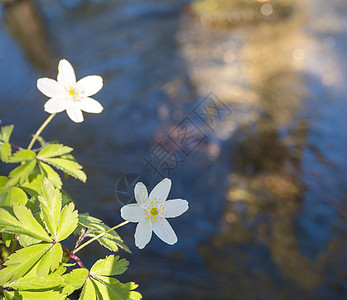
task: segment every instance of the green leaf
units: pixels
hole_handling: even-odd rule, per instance
[[[32,291],[36,290],[37,291],[41,291],[49,289],[53,289],[58,287],[64,283],[63,278],[60,273],[54,272],[43,278],[38,276],[31,276],[27,275],[5,285],[5,287],[9,287],[16,290],[26,291],[30,290]]]
[[[7,258],[9,259],[3,265],[8,266],[0,271],[0,285],[4,285],[8,280],[13,281],[17,280],[27,273],[40,259],[48,250],[51,246],[51,244],[41,244],[35,245],[25,248],[18,250]]]
[[[0,134],[0,139],[1,139],[6,142],[8,142],[12,133],[14,126],[12,125],[9,125],[1,127]]]
[[[103,259],[98,260],[92,267],[90,271],[90,272],[94,274],[101,275],[109,276],[118,275],[123,273],[127,270],[129,263],[127,260],[123,259],[119,260],[119,256],[110,255]]]
[[[40,260],[38,263],[37,268],[37,275],[42,277],[46,277],[49,273],[55,271],[58,267],[62,260],[63,253],[61,244],[60,243],[56,243],[50,248]]]
[[[134,290],[139,286],[133,282],[130,282],[123,284],[114,278],[102,276],[96,276],[98,277],[93,276],[93,281],[96,285],[96,292],[98,299],[109,300],[138,300],[143,298],[140,293]]]
[[[6,182],[7,184],[8,178],[5,176],[0,176],[0,197],[8,192],[9,188],[10,187],[6,187]]]
[[[79,214],[79,225],[88,229],[86,233],[89,237],[94,237],[110,229],[110,227],[106,225],[99,219],[92,217],[87,214]],[[121,238],[114,229],[98,239],[99,244],[112,251],[117,253],[119,247],[126,251],[126,252],[131,253],[130,249],[127,247]]]
[[[36,160],[32,160],[32,161],[27,162],[19,166],[10,172],[10,179],[7,181],[6,186],[13,186],[17,184],[18,182],[21,184],[23,184],[28,178],[34,169],[36,165]]]
[[[56,238],[60,212],[61,208],[61,194],[59,190],[54,188],[53,184],[46,178],[44,178],[42,184],[42,196],[38,196],[40,203],[41,211],[46,225],[49,231],[54,238]]]
[[[32,214],[32,212],[23,205],[15,202],[13,205],[13,210],[16,218],[12,216],[9,212],[4,209],[0,208],[0,225],[1,231],[14,234],[24,234],[36,239],[39,239],[43,241],[51,241],[51,239],[47,233],[37,221]]]
[[[38,196],[34,196],[30,198],[26,204],[26,207],[30,209],[35,217],[39,212],[40,214],[40,202],[38,198]]]
[[[87,278],[86,282],[80,295],[80,296],[79,300],[94,300],[96,299],[96,295],[94,285],[91,279],[89,278]]]
[[[56,241],[58,242],[65,239],[74,231],[77,226],[78,222],[78,212],[74,209],[75,207],[73,203],[64,206],[60,214],[59,222],[58,226],[57,233]]]
[[[73,152],[73,148],[59,144],[50,144],[47,146],[38,153],[37,157],[41,160],[41,159],[50,158],[54,157],[59,156],[70,153],[72,150]]]
[[[31,231],[34,238],[38,238],[44,241],[51,241],[51,239],[48,235],[47,233],[40,224],[34,217],[31,211],[25,207],[26,206],[20,204],[14,203],[13,208],[14,213],[17,218],[22,224],[23,228],[27,230]]]
[[[28,179],[22,184],[21,183],[21,188],[23,188],[30,196],[34,196],[42,194],[41,193],[41,187],[43,179],[43,177],[41,174],[37,174],[35,175],[30,175]]]
[[[18,151],[12,155],[12,156],[8,161],[8,162],[13,163],[17,163],[25,161],[27,161],[35,159],[36,155],[36,154],[34,151],[30,150],[20,150],[22,151]]]
[[[5,186],[8,179],[6,176],[0,176],[0,188],[4,187]]]
[[[27,247],[32,245],[37,244],[41,242],[41,240],[32,238],[32,237],[22,234],[20,234],[18,240],[19,244],[23,247]]]
[[[6,247],[10,247],[11,242],[14,238],[14,234],[9,234],[4,232],[1,234],[1,238],[4,243],[5,243]]]
[[[48,178],[54,185],[56,187],[60,189],[61,189],[62,185],[62,182],[60,177],[57,172],[54,171],[53,168],[46,164],[41,161],[39,161],[38,164],[41,174]]]
[[[4,162],[8,162],[11,156],[12,148],[11,150],[11,145],[7,142],[6,142],[2,144],[0,142],[0,159]]]
[[[57,300],[62,300],[66,298],[63,295],[58,292],[54,291],[37,292],[19,291],[12,291],[14,292],[5,291],[4,293],[7,300],[40,300],[44,299]]]
[[[65,295],[69,295],[74,291],[81,288],[85,283],[85,282],[88,277],[89,272],[87,269],[83,268],[78,268],[80,269],[75,269],[71,272],[68,274],[64,275],[64,282],[65,286],[63,289],[62,293]]]
[[[81,170],[82,168],[83,167],[76,162],[75,161],[61,158],[44,158],[42,160],[51,165],[78,179],[83,182],[86,182],[87,177],[85,173]]]
[[[67,194],[64,190],[61,190],[62,194],[62,206],[66,206],[65,205],[70,203],[74,203],[74,202],[70,196],[71,195]]]
[[[0,202],[0,206],[3,207],[11,207],[15,201],[16,202],[26,205],[28,198],[26,194],[22,189],[17,187],[12,187],[14,188],[9,189],[7,193],[1,198]]]

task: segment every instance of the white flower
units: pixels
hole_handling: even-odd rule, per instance
[[[143,249],[149,242],[152,235],[152,231],[163,241],[171,245],[177,243],[177,236],[166,218],[174,218],[184,213],[188,208],[188,203],[186,200],[178,199],[170,200],[166,201],[168,195],[171,187],[171,179],[165,178],[155,186],[149,196],[145,185],[141,182],[137,183],[134,190],[136,202],[138,203],[125,205],[121,209],[121,215],[123,219],[132,222],[139,222],[135,232],[135,243],[138,248]]]
[[[102,88],[103,84],[102,77],[95,75],[85,77],[77,82],[74,70],[71,64],[67,60],[63,59],[59,61],[58,70],[57,81],[49,78],[40,78],[37,82],[37,87],[42,93],[51,98],[46,103],[44,107],[46,112],[53,114],[54,113],[58,113],[66,110],[68,115],[72,121],[78,123],[84,121],[82,111],[90,113],[99,113],[104,109],[99,102],[89,97],[97,93]]]

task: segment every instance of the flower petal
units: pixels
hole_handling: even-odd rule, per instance
[[[87,98],[84,98],[79,102],[78,103],[79,108],[84,111],[90,113],[98,113],[102,112],[103,108],[101,104],[97,101],[94,99],[86,97]]]
[[[67,103],[64,97],[59,97],[55,98],[52,98],[47,101],[44,106],[45,111],[52,114],[54,113],[58,113],[64,111],[67,107]]]
[[[188,201],[180,199],[172,199],[174,200],[169,200],[164,202],[164,214],[165,218],[170,218],[177,217],[187,211],[189,207],[188,205]]]
[[[156,235],[162,240],[167,243],[171,245],[175,244],[177,241],[178,240],[176,235],[174,231],[168,221],[164,218],[163,217],[161,221],[157,220],[153,222],[153,230]]]
[[[128,221],[133,222],[139,222],[145,218],[146,216],[145,210],[142,208],[137,204],[130,204],[123,206],[121,209],[121,214],[122,218]]]
[[[82,111],[76,106],[70,106],[68,107],[67,108],[67,113],[70,119],[75,122],[78,123],[83,122],[84,118],[83,119]]]
[[[142,219],[138,224],[136,228],[135,235],[135,244],[138,248],[143,249],[149,242],[151,238],[152,234],[152,221],[149,219]]]
[[[165,201],[167,198],[171,188],[171,180],[167,178],[165,178],[155,186],[148,197],[149,201],[158,200],[160,199],[161,200]]]
[[[77,82],[77,88],[83,92],[85,96],[91,96],[95,94],[100,91],[103,86],[103,80],[101,76],[95,75],[89,75],[91,76],[87,76],[81,79]]]
[[[135,186],[134,191],[135,198],[138,204],[141,205],[145,203],[147,201],[148,197],[148,192],[146,187],[142,182],[138,182]]]
[[[37,80],[37,87],[42,93],[51,98],[63,95],[65,91],[64,90],[62,86],[55,80],[48,78],[41,78]]]
[[[74,70],[72,66],[67,60],[63,59],[61,60],[60,61],[58,67],[58,73],[57,80],[62,86],[67,87],[75,86],[76,82],[76,78]]]

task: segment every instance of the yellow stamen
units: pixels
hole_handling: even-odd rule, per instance
[[[151,215],[154,216],[158,215],[158,210],[156,208],[152,208],[150,212]]]
[[[73,89],[71,89],[68,91],[69,95],[74,96],[78,95],[77,94]]]

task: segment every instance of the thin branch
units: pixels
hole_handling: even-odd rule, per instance
[[[76,263],[82,268],[86,268],[82,262],[79,258],[80,257],[78,257],[70,252],[65,246],[61,245],[63,250],[67,255],[70,258],[74,260],[75,260]]]
[[[21,151],[25,149],[24,148],[17,146],[13,144],[9,143],[11,147],[12,148],[17,151]],[[6,142],[2,139],[0,139],[0,142],[4,143]]]

